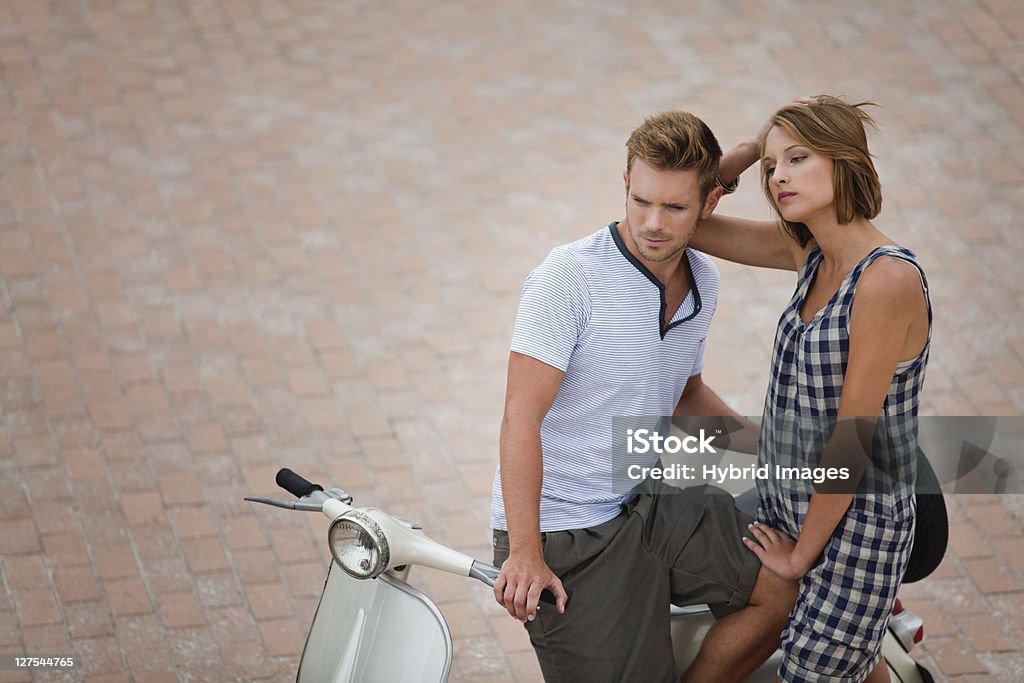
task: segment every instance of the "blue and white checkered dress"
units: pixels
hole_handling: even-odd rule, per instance
[[[913,489],[916,459],[916,415],[930,347],[931,309],[929,302],[929,340],[919,357],[899,364],[891,382],[875,435],[872,452],[873,461],[849,509],[823,551],[822,561],[802,578],[797,602],[781,641],[785,656],[780,672],[781,681],[863,681],[880,659],[882,639],[908,559],[913,539],[915,512]],[[894,246],[879,247],[866,256],[845,279],[830,302],[805,325],[800,318],[800,309],[824,256],[816,245],[800,271],[795,293],[779,320],[762,427],[759,460],[772,466],[815,466],[836,422],[849,351],[849,332],[855,289],[862,272],[881,255],[904,259],[919,268],[927,302],[928,291],[926,278],[912,251]],[[773,478],[759,481],[760,521],[798,537],[812,492],[812,484]]]

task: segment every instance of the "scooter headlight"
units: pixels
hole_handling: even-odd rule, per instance
[[[334,520],[329,529],[329,545],[334,561],[347,573],[357,579],[377,578],[388,566],[390,555],[387,539],[377,522],[363,512],[352,510]]]

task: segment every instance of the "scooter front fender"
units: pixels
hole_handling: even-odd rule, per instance
[[[438,608],[424,594],[400,580],[385,573],[377,579],[357,580],[342,571],[332,562],[321,598],[306,640],[296,679],[298,683],[391,683],[398,681],[442,683],[448,679],[453,651],[450,631]]]

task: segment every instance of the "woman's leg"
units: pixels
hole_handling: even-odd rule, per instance
[[[891,681],[886,663],[883,657],[878,663],[866,679],[864,683],[891,683]]]

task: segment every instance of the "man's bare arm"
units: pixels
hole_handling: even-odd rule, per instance
[[[564,611],[566,595],[560,581],[544,562],[540,537],[539,514],[540,495],[543,478],[543,462],[540,430],[543,420],[557,396],[564,372],[531,357],[512,351],[509,360],[505,407],[500,435],[500,464],[502,491],[510,544],[510,553],[494,586],[495,600],[519,620],[533,620],[540,594],[545,587],[554,593],[558,612]]]

